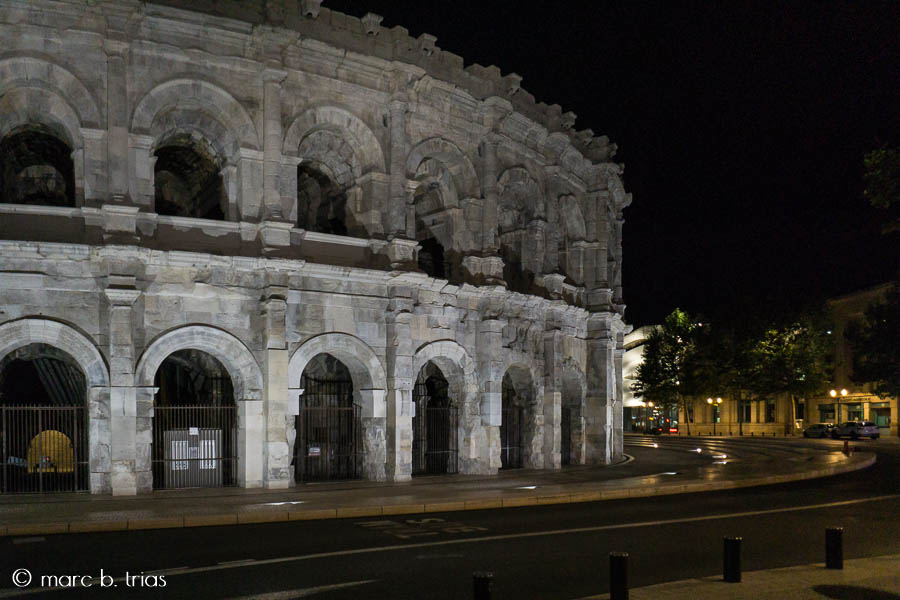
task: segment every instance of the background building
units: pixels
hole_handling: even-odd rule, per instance
[[[89,490],[96,493],[137,494],[160,488],[231,485],[280,488],[311,480],[350,478],[403,481],[417,474],[492,473],[503,467],[557,468],[566,463],[608,463],[622,455],[624,304],[621,285],[623,210],[629,203],[609,139],[574,129],[575,114],[535,101],[515,74],[477,65],[463,68],[463,58],[441,50],[428,33],[413,39],[403,27],[382,28],[378,14],[358,18],[330,11],[318,1],[183,2],[0,0],[0,316],[0,409],[3,437],[3,491]]]

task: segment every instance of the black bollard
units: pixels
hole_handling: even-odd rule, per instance
[[[831,569],[843,569],[843,564],[842,535],[843,527],[826,527],[826,568]]]
[[[741,582],[740,548],[742,537],[724,537],[723,568],[723,578],[725,582],[737,583]]]
[[[473,596],[474,600],[490,600],[492,591],[493,576],[492,572],[481,571],[473,573]]]
[[[609,552],[610,576],[610,600],[628,600],[628,553],[622,552]]]

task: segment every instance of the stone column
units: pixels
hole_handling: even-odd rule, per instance
[[[279,220],[283,219],[279,183],[279,177],[281,169],[282,121],[281,85],[286,76],[286,72],[278,69],[266,68],[262,75],[264,91],[264,149],[263,182],[264,187],[263,202],[263,220]]]
[[[264,396],[266,420],[266,454],[265,487],[273,489],[281,489],[289,487],[293,481],[293,470],[291,466],[291,433],[295,433],[295,414],[289,409],[288,390],[288,352],[285,333],[286,296],[288,288],[277,286],[267,286],[262,304],[262,312],[265,318],[265,334],[266,344],[264,374]]]
[[[496,319],[486,319],[479,324],[477,358],[480,383],[482,423],[487,433],[487,445],[483,461],[490,472],[496,472],[501,467],[500,447],[501,443],[499,429],[502,417],[502,381],[504,364],[501,359],[503,355],[502,346],[502,333],[507,321]]]
[[[609,464],[613,459],[614,438],[613,429],[615,420],[613,415],[614,401],[616,393],[615,356],[616,342],[611,322],[613,315],[609,313],[597,313],[590,316],[588,320],[587,351],[587,393],[585,403],[585,434],[586,464]]]
[[[413,411],[412,394],[413,383],[417,374],[413,373],[413,344],[411,327],[413,304],[410,287],[405,286],[391,286],[388,291],[391,297],[386,318],[386,330],[387,340],[386,349],[387,379],[386,416],[387,421],[386,434],[386,458],[387,468],[386,477],[393,481],[406,481],[411,478],[412,464],[412,443],[413,439],[412,424]]]
[[[104,42],[104,47],[107,57],[107,103],[107,153],[106,168],[108,175],[108,194],[110,202],[119,203],[129,202],[129,174],[128,169],[129,141],[127,73],[126,57],[128,52],[128,43],[107,38]]]
[[[142,414],[139,423],[138,406],[134,375],[133,305],[142,293],[137,289],[106,288],[105,295],[109,304],[108,311],[110,378],[110,412],[109,425],[110,429],[111,487],[113,495],[135,495],[139,492],[149,492],[152,488],[152,475],[150,469],[150,440],[146,398],[142,396]]]

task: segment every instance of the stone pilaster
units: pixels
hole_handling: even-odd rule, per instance
[[[406,167],[405,162],[409,151],[406,130],[406,114],[408,106],[405,96],[398,96],[390,102],[390,195],[387,213],[388,222],[385,227],[389,240],[398,237],[415,237],[408,235],[406,181]]]
[[[103,44],[107,57],[107,87],[106,91],[107,123],[107,159],[105,167],[108,174],[108,199],[115,203],[129,202],[129,173],[128,169],[129,143],[127,68],[128,43],[107,38]]]
[[[264,148],[263,181],[264,188],[263,199],[263,220],[270,220],[277,221],[283,219],[279,183],[279,177],[281,169],[282,129],[282,117],[281,84],[286,76],[286,72],[278,69],[266,68],[262,75],[264,94]]]
[[[482,424],[487,432],[487,446],[482,450],[487,453],[483,460],[491,471],[496,472],[501,466],[499,429],[502,417],[502,383],[504,364],[501,359],[503,355],[502,344],[503,330],[507,322],[499,319],[485,319],[479,325],[477,354],[479,370]]]
[[[624,311],[624,301],[622,285],[622,271],[623,265],[622,240],[624,221],[621,211],[617,211],[613,229],[614,233],[614,243],[613,250],[614,261],[612,265],[612,272],[609,277],[610,279],[609,283],[612,290],[613,302],[616,306],[617,310],[621,315]]]
[[[111,445],[110,452],[111,466],[111,487],[113,495],[135,495],[139,492],[149,492],[152,488],[152,475],[149,480],[150,486],[146,488],[150,465],[150,439],[151,423],[146,408],[146,398],[142,396],[142,414],[139,419],[137,394],[134,385],[134,365],[133,306],[142,293],[133,289],[107,288],[105,292],[108,303],[110,382],[110,412],[109,421]]]
[[[498,210],[499,201],[497,165],[497,152],[498,140],[493,136],[489,136],[482,143],[483,165],[483,172],[482,185],[484,201],[483,215],[482,248],[484,254],[488,256],[497,256],[499,251],[499,242],[497,234],[498,224]]]
[[[249,488],[263,487],[265,465],[264,443],[266,435],[266,418],[263,400],[238,399],[238,466],[237,479],[240,487]]]
[[[561,369],[562,349],[561,334],[558,329],[544,332],[544,440],[543,451],[545,467],[555,469],[561,467],[561,436],[562,376]]]
[[[357,397],[356,403],[362,406],[361,421],[363,432],[363,479],[370,481],[386,481],[385,465],[387,456],[386,425],[387,420],[384,408],[384,390],[369,390],[356,391]]]
[[[390,301],[386,319],[387,407],[386,448],[387,478],[393,481],[405,481],[411,479],[412,465],[412,443],[413,439],[412,424],[412,387],[416,375],[413,371],[413,356],[414,352],[411,327],[413,303],[410,288],[403,286],[394,286],[389,289]]]
[[[288,488],[293,482],[293,470],[291,466],[292,452],[292,442],[295,435],[295,413],[291,412],[288,399],[288,365],[289,359],[285,334],[286,288],[275,286],[268,286],[261,306],[265,321],[265,334],[266,344],[264,374],[264,396],[266,420],[266,452],[265,487],[276,489]]]
[[[588,320],[587,357],[587,392],[585,402],[585,458],[587,464],[608,464],[613,460],[615,443],[613,430],[614,422],[614,401],[616,394],[615,355],[616,342],[612,324],[613,315],[609,313],[598,313],[590,316]]]

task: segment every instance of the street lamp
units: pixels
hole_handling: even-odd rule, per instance
[[[839,394],[842,397],[846,397],[849,393],[846,388],[842,388],[840,391],[833,389],[830,390],[829,394],[832,398],[836,398]],[[840,415],[840,403],[838,402],[835,406],[835,420],[838,424],[841,420]]]
[[[718,422],[720,406],[723,401],[721,397],[714,398],[707,398],[707,403],[713,406],[713,435],[716,435],[716,423]]]

